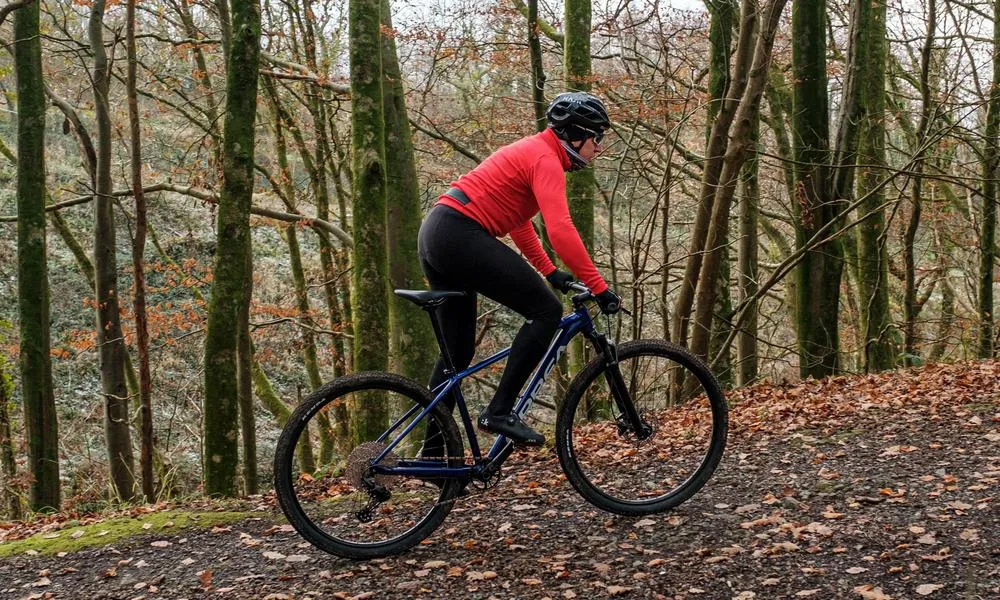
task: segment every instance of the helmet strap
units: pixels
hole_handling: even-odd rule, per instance
[[[574,147],[573,144],[565,140],[560,140],[561,144],[567,153],[569,157],[571,165],[569,171],[575,171],[587,167],[589,161],[580,154],[579,152],[582,148],[586,140],[581,141],[579,147]]]

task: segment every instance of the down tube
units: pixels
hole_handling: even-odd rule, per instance
[[[587,326],[589,315],[585,316],[575,312],[563,318],[560,328],[550,345],[538,367],[531,377],[529,384],[524,393],[519,399],[515,407],[514,412],[523,417],[529,409],[534,400],[535,395],[541,387],[574,336]]]

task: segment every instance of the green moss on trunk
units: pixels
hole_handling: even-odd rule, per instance
[[[354,368],[359,371],[385,369],[388,365],[388,319],[386,237],[386,187],[380,29],[380,0],[351,0],[349,4],[353,172],[353,227],[355,244],[353,250],[353,297],[361,300],[354,303]],[[355,439],[370,440],[384,429],[388,409],[380,398],[366,397],[353,405],[352,423]]]
[[[46,103],[42,76],[41,47],[39,33],[39,2],[34,2],[14,12],[15,72],[17,80],[18,163],[17,168],[18,304],[19,308],[20,350],[19,364],[25,417],[25,432],[28,450],[28,468],[32,478],[29,490],[30,507],[35,510],[59,509],[60,500],[57,423],[51,370],[49,318],[49,292],[46,249],[44,136]]]
[[[250,276],[250,251],[249,212],[253,188],[254,142],[259,56],[260,12],[257,0],[231,0],[233,30],[227,70],[226,117],[224,127],[224,177],[217,218],[217,243],[214,264],[214,282],[209,306],[205,348],[204,443],[204,485],[207,495],[235,496],[238,462],[238,412],[237,347],[241,306],[246,300],[245,287]]]

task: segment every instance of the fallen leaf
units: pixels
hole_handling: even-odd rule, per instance
[[[83,530],[79,530],[71,534],[71,538],[76,539],[78,539],[84,535],[85,535],[85,531]]]
[[[632,590],[633,588],[615,585],[606,587],[606,589],[610,596],[615,596],[620,595]]]
[[[865,600],[892,600],[892,596],[885,595],[881,588],[878,588],[871,585],[854,586],[853,591]]]
[[[525,578],[520,581],[526,585],[533,586],[542,584],[542,580],[535,578]]]
[[[206,589],[210,588],[213,576],[213,571],[207,569],[199,572],[199,580],[203,588]]]
[[[851,567],[847,569],[846,568],[846,572],[850,574],[858,574],[864,572],[865,572],[869,569],[862,567]]]
[[[428,562],[424,564],[424,569],[430,569],[441,568],[447,566],[447,562],[439,560],[434,560]]]
[[[635,523],[633,527],[647,527],[657,524],[654,520],[646,518],[648,519],[643,519]]]
[[[795,596],[799,597],[803,597],[812,596],[819,593],[820,589],[816,588],[818,589],[813,589],[803,590],[796,593]]]
[[[282,560],[286,558],[285,555],[278,552],[270,551],[266,551],[262,553],[264,557],[271,560]]]
[[[163,548],[168,547],[172,545],[172,542],[165,540],[159,540],[151,543],[151,546],[159,548]]]
[[[946,586],[939,584],[924,584],[917,587],[916,591],[918,594],[926,596],[931,594],[938,590],[939,590]]]
[[[311,560],[309,556],[305,555],[290,555],[285,558],[286,562],[293,563],[297,563],[306,562]]]

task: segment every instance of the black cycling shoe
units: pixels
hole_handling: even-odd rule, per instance
[[[479,416],[477,423],[478,428],[491,433],[504,435],[516,443],[531,446],[540,446],[544,444],[545,440],[544,436],[531,428],[522,421],[518,415],[514,414],[499,416],[490,415],[484,410]]]

